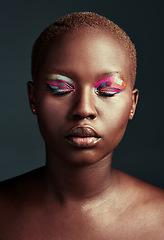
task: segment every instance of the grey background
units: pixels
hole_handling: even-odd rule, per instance
[[[31,80],[30,69],[30,59],[32,46],[35,40],[42,30],[51,23],[60,17],[66,14],[77,11],[94,11],[105,16],[116,23],[126,31],[136,46],[138,55],[138,70],[136,87],[140,90],[140,97],[139,102],[134,120],[129,122],[127,131],[122,141],[116,150],[114,155],[113,166],[157,186],[164,187],[164,140],[163,136],[164,130],[164,106],[164,99],[163,95],[164,81],[164,28],[164,4],[162,0],[150,1],[131,0],[83,1],[71,1],[67,0],[59,1],[50,0],[42,1],[15,1],[0,1],[0,78],[0,151],[0,180],[4,180],[18,175],[44,165],[45,159],[45,155],[44,144],[39,132],[37,124],[36,117],[31,114],[28,104],[26,85],[27,81]]]

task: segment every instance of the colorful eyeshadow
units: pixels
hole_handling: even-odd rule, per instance
[[[118,77],[116,76],[109,76],[111,77],[107,77],[98,81],[94,86],[94,90],[96,94],[100,95],[109,96],[113,96],[115,94],[120,92],[125,89],[126,85],[126,82]]]
[[[50,74],[46,75],[46,85],[53,93],[54,94],[58,95],[63,94],[64,94],[74,91],[75,89],[74,85],[73,80],[65,76],[57,74]]]

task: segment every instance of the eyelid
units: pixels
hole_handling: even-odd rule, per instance
[[[113,78],[111,77],[108,77],[104,78],[98,81],[94,86],[94,88],[98,88],[101,84],[108,81],[112,83],[113,82]]]
[[[47,74],[46,77],[46,79],[51,81],[52,79],[52,81],[55,80],[61,80],[66,81],[70,83],[73,83],[73,80],[70,78],[63,75],[57,74]]]
[[[112,77],[107,77],[100,80],[94,85],[94,91],[97,93],[101,93],[99,94],[103,93],[108,92],[118,93],[123,90],[124,90],[126,86],[126,82],[120,78],[118,77],[110,76]]]

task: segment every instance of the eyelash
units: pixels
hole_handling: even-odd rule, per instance
[[[96,94],[104,97],[111,97],[115,95],[116,93],[117,92],[112,93],[108,92],[97,92],[99,91],[95,92]]]
[[[54,81],[56,80],[53,80],[53,84],[51,84],[51,80],[47,80],[46,83],[46,87],[55,95],[64,95],[74,91],[75,90],[73,85],[69,83],[65,83],[62,81],[58,80]],[[58,88],[63,87],[60,89]]]
[[[122,91],[119,89],[114,88],[110,87],[109,86],[106,90],[102,90],[103,88],[101,90],[101,84],[98,88],[94,88],[94,90],[97,95],[111,97],[120,92]]]
[[[46,87],[55,95],[64,95],[69,93],[75,90],[71,90],[59,89],[61,90],[57,89],[55,89],[54,90],[53,85],[49,84],[46,83]]]

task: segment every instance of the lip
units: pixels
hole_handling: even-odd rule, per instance
[[[100,140],[101,138],[100,136],[92,127],[88,126],[76,126],[70,130],[66,136],[66,140],[73,146],[80,148],[87,148],[95,146]]]

